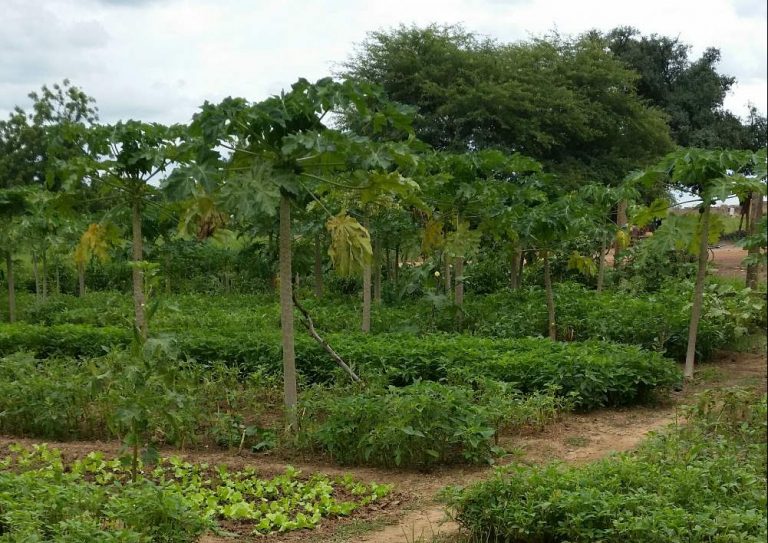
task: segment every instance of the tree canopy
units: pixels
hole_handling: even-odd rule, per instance
[[[355,54],[342,66],[344,76],[359,78],[381,85],[392,99],[419,108],[415,126],[417,136],[439,150],[463,151],[493,148],[526,154],[540,161],[563,180],[574,184],[594,180],[613,184],[630,169],[646,164],[671,150],[672,143],[662,111],[647,105],[635,91],[638,76],[606,50],[599,36],[588,34],[572,39],[552,35],[523,42],[506,44],[482,38],[460,27],[432,25],[424,28],[402,26],[392,30],[371,33]]]

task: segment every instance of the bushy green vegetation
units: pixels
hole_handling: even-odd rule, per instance
[[[687,339],[691,282],[663,283],[657,292],[640,294],[613,290],[599,293],[574,283],[561,283],[555,287],[555,301],[558,308],[558,338],[565,341],[603,339],[659,351],[677,360],[684,358]],[[159,335],[173,337],[182,353],[201,360],[221,360],[249,367],[268,365],[267,360],[278,359],[279,308],[274,298],[267,295],[205,297],[198,295],[170,296],[152,324]],[[104,353],[103,347],[129,343],[131,338],[127,330],[132,318],[129,296],[111,292],[96,292],[82,298],[71,296],[52,297],[43,302],[26,301],[20,312],[20,321],[45,325],[45,328],[0,325],[0,354],[16,349],[34,351],[41,355],[95,356]],[[547,335],[546,306],[543,289],[531,287],[468,298],[463,309],[464,318],[459,326],[450,308],[438,310],[417,300],[377,308],[372,320],[372,330],[377,333],[408,332],[430,333],[463,331],[478,336],[509,338]],[[730,284],[713,282],[707,289],[697,345],[698,356],[703,360],[749,331],[764,329],[766,322],[765,296]],[[357,331],[359,325],[359,305],[348,297],[316,301],[310,297],[306,303],[318,329],[325,333]],[[310,348],[300,336],[299,350]],[[82,327],[66,326],[79,323]]]
[[[557,464],[540,467],[515,466],[501,469],[493,479],[464,490],[454,490],[449,500],[456,519],[478,541],[514,542],[551,541],[593,542],[648,542],[688,541],[693,543],[717,541],[760,542],[766,539],[766,396],[759,399],[750,391],[739,389],[708,391],[683,413],[687,423],[654,436],[635,452],[616,456],[582,467],[569,467]]]
[[[565,340],[602,339],[641,346],[646,349],[660,351],[677,360],[684,358],[690,317],[690,293],[693,285],[685,280],[666,284],[658,292],[636,295],[620,291],[596,292],[575,284],[562,283],[555,290],[555,301],[558,308],[558,336]],[[766,306],[765,295],[731,285],[714,283],[705,291],[704,308],[696,346],[698,360],[708,360],[718,348],[722,348],[749,331],[764,329],[766,322]],[[498,337],[519,337],[529,335],[542,335],[546,327],[546,313],[544,309],[544,293],[537,288],[524,291],[504,292],[484,297],[468,310],[470,314],[482,315],[476,326],[476,334]]]
[[[115,351],[106,356],[85,360],[51,358],[41,361],[21,352],[0,359],[0,433],[54,439],[92,439],[127,438],[132,431],[131,423],[140,416],[145,439],[140,443],[141,447],[166,443],[182,447],[202,442],[217,442],[226,446],[250,447],[260,441],[256,417],[268,402],[272,383],[253,373],[246,382],[239,381],[237,372],[219,365],[208,368],[159,356],[138,359],[125,352]]]
[[[557,385],[563,394],[577,393],[576,406],[585,409],[609,405],[625,405],[645,400],[654,390],[675,385],[680,377],[675,365],[657,353],[643,351],[636,347],[596,341],[590,342],[556,343],[540,338],[498,340],[470,336],[385,334],[366,336],[355,334],[328,335],[335,349],[356,367],[366,381],[402,386],[421,380],[462,383],[488,377],[511,384],[524,393],[533,393]],[[198,337],[191,335],[178,341],[178,347],[185,355],[195,357],[203,364],[175,364],[176,373],[187,373],[178,383],[188,382],[190,390],[203,380],[204,369],[222,360],[245,375],[252,373],[268,378],[280,374],[280,349],[275,335],[253,335]],[[298,368],[310,382],[327,382],[344,380],[324,350],[307,338],[297,344]],[[4,345],[34,350],[39,338],[48,338],[44,344],[61,345],[55,332],[57,327],[35,329],[29,325],[4,326]],[[59,363],[37,363],[40,369],[35,375],[45,379],[45,372],[52,371],[53,379],[58,381]],[[87,364],[64,364],[87,372]],[[4,360],[3,365],[13,365],[18,358]],[[103,343],[97,340],[90,344],[97,350]],[[61,351],[43,351],[43,355],[48,356]],[[23,369],[18,374],[22,381],[27,375]],[[72,344],[80,353],[83,344]],[[27,337],[32,343],[23,343]],[[90,327],[89,332],[100,330]]]
[[[236,521],[245,533],[263,534],[315,527],[324,518],[344,516],[387,495],[391,488],[386,485],[360,483],[349,477],[332,479],[321,474],[303,477],[299,471],[289,467],[285,472],[266,479],[250,468],[238,471],[219,466],[189,463],[177,457],[162,458],[153,466],[140,466],[140,479],[132,480],[131,470],[119,459],[108,459],[101,453],[93,452],[74,462],[64,462],[59,451],[43,445],[28,449],[11,445],[9,454],[0,461],[0,541],[11,543],[25,541],[145,543],[152,542],[181,543],[196,541],[202,532],[216,528],[219,521]]]
[[[325,452],[338,462],[345,464],[359,464],[426,469],[439,464],[456,463],[490,463],[496,455],[505,451],[495,446],[500,429],[507,432],[530,428],[541,429],[573,407],[573,398],[563,397],[555,386],[544,391],[525,396],[512,386],[491,380],[483,380],[474,388],[458,385],[444,385],[432,382],[417,382],[401,388],[371,389],[339,398],[337,392],[317,389],[308,394],[301,404],[299,444],[304,449]]]

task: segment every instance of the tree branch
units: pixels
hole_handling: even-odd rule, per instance
[[[335,351],[316,331],[311,317],[304,307],[299,302],[294,291],[292,295],[294,305],[302,314],[304,318],[302,323],[308,331],[311,337],[317,341],[330,356],[339,367],[355,382],[364,385],[363,381],[359,378],[340,356]]]

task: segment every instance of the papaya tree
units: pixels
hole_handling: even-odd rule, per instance
[[[656,165],[641,172],[632,174],[629,179],[633,182],[652,184],[664,179],[673,188],[694,195],[698,200],[698,218],[693,222],[681,216],[674,220],[666,220],[655,236],[657,243],[665,239],[674,239],[678,243],[686,244],[697,257],[697,271],[692,302],[684,374],[686,379],[693,378],[698,328],[702,312],[709,244],[717,239],[716,218],[712,218],[711,207],[716,200],[724,200],[738,193],[765,194],[765,178],[756,177],[753,173],[765,167],[765,152],[736,151],[689,148],[676,151],[668,155]]]
[[[90,180],[90,186],[112,200],[113,206],[110,211],[113,216],[128,214],[131,234],[132,291],[133,295],[135,329],[141,338],[147,338],[147,323],[145,315],[144,284],[142,265],[144,258],[144,240],[142,230],[142,215],[148,206],[157,206],[156,197],[158,189],[151,181],[157,180],[173,166],[184,162],[186,149],[181,143],[186,128],[180,125],[167,126],[130,120],[112,125],[98,125],[90,129],[88,135],[90,155],[85,159],[74,163],[69,178],[71,183],[79,184],[83,178]]]
[[[263,216],[278,217],[279,263],[279,281],[285,405],[288,430],[295,426],[297,396],[293,312],[294,298],[292,280],[292,210],[312,200],[319,201],[318,186],[329,185],[360,193],[385,185],[389,187],[409,187],[411,183],[396,170],[412,166],[416,162],[410,141],[380,142],[326,126],[323,121],[328,115],[341,110],[356,110],[357,118],[374,132],[395,131],[407,137],[411,118],[402,109],[384,100],[380,92],[368,85],[323,79],[313,84],[302,78],[287,91],[259,102],[250,102],[242,98],[228,98],[217,104],[205,103],[193,119],[191,134],[197,145],[197,154],[190,166],[177,174],[171,184],[182,185],[201,178],[215,180],[228,195],[230,215],[254,221]],[[331,235],[332,257],[337,266],[361,266],[372,257],[366,230],[348,215],[329,218],[327,225]]]

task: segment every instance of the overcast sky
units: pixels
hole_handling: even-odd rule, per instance
[[[68,78],[97,100],[102,121],[109,122],[130,118],[162,122],[186,122],[204,100],[218,100],[231,94],[257,100],[280,91],[301,76],[313,80],[328,75],[335,64],[345,60],[369,31],[405,24],[462,23],[466,28],[503,41],[521,40],[556,28],[561,34],[577,34],[592,28],[607,30],[620,25],[633,25],[643,32],[675,36],[692,45],[695,58],[709,45],[721,48],[720,72],[735,76],[739,82],[726,100],[727,109],[744,116],[749,102],[766,112],[766,0],[646,0],[630,2],[611,0],[381,0],[374,2],[343,0],[270,0],[0,0],[0,114],[3,118],[14,105],[29,106],[25,95],[41,86]]]

